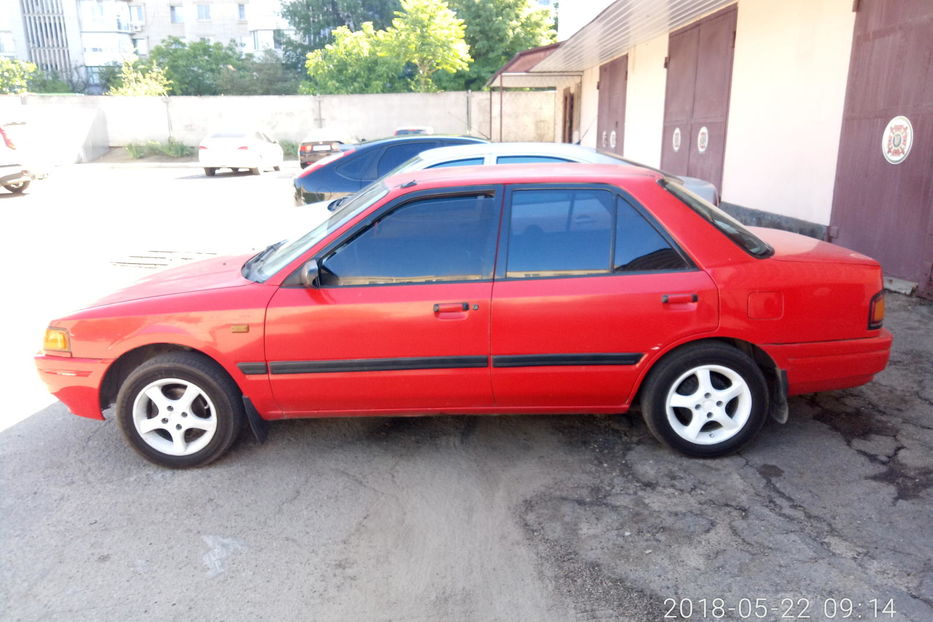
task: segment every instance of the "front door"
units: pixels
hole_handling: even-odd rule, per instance
[[[320,257],[320,288],[280,288],[268,305],[266,324],[266,356],[275,397],[287,416],[373,411],[392,412],[441,412],[487,407],[492,403],[488,357],[492,269],[500,211],[495,190],[471,191],[467,194],[418,197],[386,208],[378,216],[329,247]]]
[[[613,191],[594,186],[515,189],[507,197],[506,221],[493,293],[491,354],[494,396],[498,407],[546,411],[557,407],[616,409],[628,403],[637,377],[653,351],[678,339],[714,329],[718,323],[718,300],[716,288],[707,274],[697,269],[645,210]]]

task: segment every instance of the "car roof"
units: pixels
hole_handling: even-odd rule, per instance
[[[569,183],[594,183],[624,186],[628,182],[641,182],[660,179],[665,176],[652,170],[632,165],[618,164],[547,163],[543,164],[519,164],[504,166],[470,166],[429,169],[398,173],[382,180],[390,188],[417,186],[426,189],[463,186],[502,184]]]
[[[358,149],[366,148],[366,149],[384,145],[397,144],[408,142],[415,142],[440,139],[445,140],[454,139],[466,141],[473,143],[486,143],[485,139],[470,136],[466,136],[430,134],[415,134],[407,135],[395,136],[362,142],[353,146]]]
[[[509,142],[507,143],[483,143],[437,147],[423,152],[419,155],[423,160],[433,162],[442,162],[447,160],[490,155],[529,155],[563,157],[592,162],[610,162],[610,156],[603,155],[593,148],[568,143],[528,142]]]

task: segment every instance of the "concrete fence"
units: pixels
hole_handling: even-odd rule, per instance
[[[362,140],[370,140],[391,135],[398,126],[431,126],[436,133],[473,135],[499,141],[553,141],[555,137],[555,97],[552,91],[531,91],[498,93],[480,92],[456,92],[307,96],[126,97],[118,96],[0,95],[0,124],[23,121],[30,129],[30,134],[54,151],[56,163],[93,160],[111,146],[171,139],[194,146],[210,132],[235,129],[258,129],[277,139],[297,142],[309,134],[324,131]]]

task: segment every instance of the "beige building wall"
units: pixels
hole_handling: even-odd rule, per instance
[[[666,72],[664,62],[668,48],[668,35],[664,34],[634,48],[629,53],[624,140],[623,155],[627,158],[654,167],[660,167],[666,85]]]
[[[583,74],[581,90],[580,111],[581,144],[585,146],[596,147],[597,143],[598,92],[597,87],[599,75],[599,66],[586,68]]]
[[[851,0],[782,0],[778,8],[773,0],[742,0],[739,5],[722,194],[725,201],[823,224],[829,224],[855,16]]]

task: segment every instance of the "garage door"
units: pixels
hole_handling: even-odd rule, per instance
[[[661,167],[673,173],[701,178],[713,183],[721,189],[723,163],[734,48],[737,7],[733,5],[670,35]]]
[[[886,274],[918,283],[922,294],[933,297],[933,176],[933,6],[931,0],[860,0],[856,19],[836,177],[830,233],[833,241],[879,259]]]
[[[626,97],[628,57],[626,55],[600,66],[599,74],[598,91],[597,142],[600,149],[610,151],[622,156]]]

